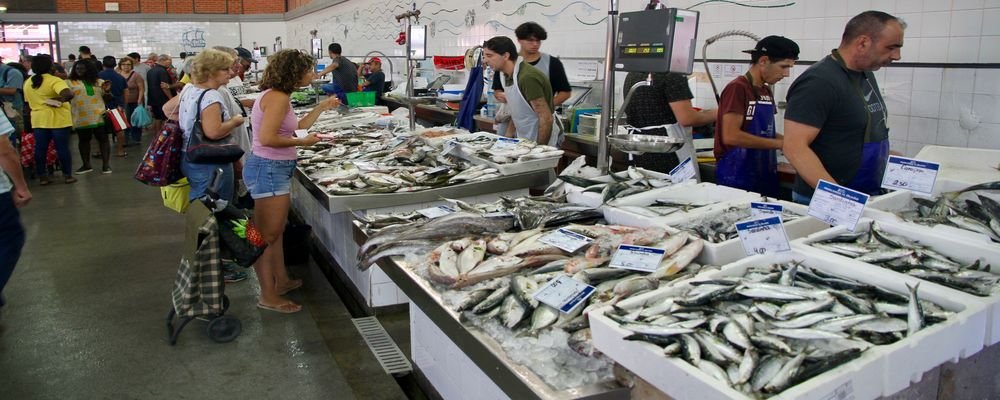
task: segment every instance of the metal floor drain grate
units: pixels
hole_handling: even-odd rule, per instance
[[[408,373],[412,371],[412,365],[378,321],[375,317],[365,317],[361,318],[353,318],[352,322],[360,333],[380,364],[387,373],[392,375]]]

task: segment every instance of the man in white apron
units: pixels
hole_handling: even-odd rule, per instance
[[[547,77],[537,69],[519,59],[516,48],[512,40],[506,37],[498,36],[484,42],[484,62],[496,71],[500,71],[507,99],[507,106],[511,116],[512,124],[506,131],[497,133],[506,136],[530,140],[542,144],[558,147],[562,139],[562,133],[557,124],[554,115],[552,87]]]
[[[515,29],[515,33],[519,47],[519,56],[524,62],[533,66],[548,77],[553,90],[553,105],[557,108],[571,96],[572,89],[562,62],[557,57],[553,57],[546,53],[540,52],[541,42],[547,39],[547,33],[542,26],[534,22],[527,22],[520,25]],[[499,71],[496,71],[493,77],[491,87],[498,102],[505,104],[507,101]],[[497,120],[496,127],[497,132],[506,132],[509,120]]]

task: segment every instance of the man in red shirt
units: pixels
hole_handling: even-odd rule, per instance
[[[751,66],[746,74],[735,79],[727,85],[721,94],[716,124],[714,153],[717,160],[716,182],[721,184],[777,198],[779,185],[777,174],[776,150],[782,148],[783,138],[775,132],[775,101],[770,86],[788,76],[799,53],[799,46],[791,40],[780,36],[768,36],[759,41],[754,49],[743,52],[751,54]]]

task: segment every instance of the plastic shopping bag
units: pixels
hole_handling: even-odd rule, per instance
[[[161,195],[164,206],[179,213],[185,213],[189,204],[190,185],[187,178],[183,178],[175,183],[166,186],[160,187]]]
[[[142,128],[152,125],[152,119],[147,109],[143,105],[139,105],[132,113],[130,117],[130,121],[133,127],[137,127]]]

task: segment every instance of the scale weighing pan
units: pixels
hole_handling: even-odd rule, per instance
[[[641,155],[645,153],[673,153],[680,149],[686,143],[683,139],[666,136],[631,134],[618,134],[608,136],[608,141],[611,146],[621,151],[635,155]]]

